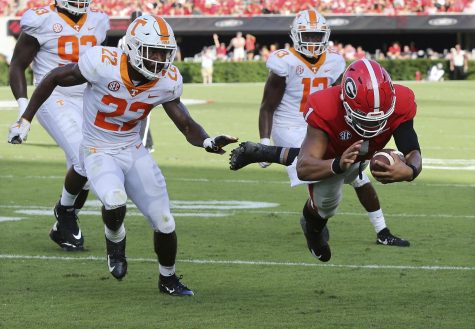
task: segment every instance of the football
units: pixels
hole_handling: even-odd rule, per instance
[[[370,161],[370,170],[373,171],[384,171],[384,169],[380,166],[376,164],[376,160],[380,162],[384,163],[388,165],[392,165],[394,164],[394,160],[392,156],[391,157],[391,152],[395,152],[404,163],[406,162],[404,155],[400,152],[394,149],[383,149],[374,153],[374,154]]]

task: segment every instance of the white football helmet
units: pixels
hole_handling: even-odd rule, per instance
[[[168,69],[172,63],[175,57],[177,49],[177,45],[173,31],[169,24],[161,17],[147,14],[136,18],[129,26],[126,32],[125,41],[125,52],[129,57],[129,61],[132,66],[145,77],[150,80],[155,80],[161,77]],[[158,50],[166,52],[165,59],[161,61],[155,60],[151,57]]]
[[[290,32],[290,36],[293,42],[294,48],[300,53],[307,57],[319,56],[327,49],[331,30],[327,23],[325,18],[315,10],[311,9],[299,12],[293,21]]]
[[[56,0],[56,3],[59,8],[62,8],[66,10],[70,13],[74,15],[79,15],[84,14],[87,12],[91,2],[91,0]]]

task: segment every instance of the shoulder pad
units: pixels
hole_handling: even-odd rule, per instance
[[[51,13],[50,7],[43,7],[39,8],[35,8],[27,10],[23,15],[20,21],[21,28],[24,30],[34,30],[42,26],[44,22]]]
[[[288,51],[284,49],[281,49],[274,51],[269,57],[266,63],[267,68],[274,73],[279,76],[284,77],[289,75],[289,64],[287,60],[289,58],[290,58],[291,53]]]

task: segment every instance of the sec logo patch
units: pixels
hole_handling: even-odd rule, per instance
[[[56,22],[53,26],[53,30],[55,33],[59,33],[63,30],[63,26],[61,24],[57,23]]]
[[[341,131],[339,134],[339,136],[340,140],[345,141],[351,139],[352,135],[348,130],[344,130],[346,131]]]
[[[114,91],[114,92],[119,90],[120,88],[120,83],[117,81],[113,81],[108,84],[108,88],[110,91]]]

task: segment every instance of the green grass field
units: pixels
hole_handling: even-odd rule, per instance
[[[255,165],[233,173],[228,168],[228,155],[218,156],[190,146],[159,107],[152,114],[152,126],[156,152],[152,153],[166,177],[179,237],[178,273],[184,275],[184,282],[196,292],[193,298],[173,298],[160,294],[157,288],[158,268],[153,250],[152,231],[137,210],[130,205],[126,221],[129,270],[125,279],[119,283],[108,273],[100,209],[92,194],[79,218],[88,251],[80,253],[63,253],[47,236],[53,221],[52,208],[59,196],[66,168],[63,154],[35,120],[26,145],[10,145],[6,143],[7,128],[16,118],[16,108],[0,108],[0,130],[5,138],[0,145],[0,328],[336,328],[429,328],[466,329],[475,327],[475,82],[447,82],[443,83],[409,83],[415,92],[419,106],[415,123],[424,156],[424,170],[415,182],[385,185],[375,184],[386,216],[386,222],[394,233],[410,240],[411,248],[398,248],[375,245],[375,232],[352,190],[347,186],[339,212],[329,223],[333,256],[329,263],[318,263],[308,252],[299,223],[300,212],[306,199],[306,188],[290,189],[284,168],[274,165],[264,170]],[[209,100],[209,104],[189,106],[191,113],[211,134],[229,133],[246,140],[258,140],[257,119],[263,84],[229,84],[216,86],[186,85],[183,98]],[[9,88],[0,88],[0,100],[12,100]]]

